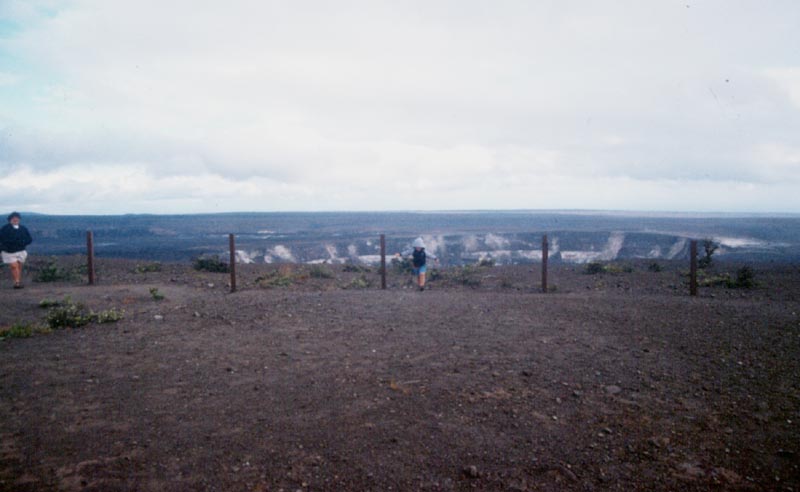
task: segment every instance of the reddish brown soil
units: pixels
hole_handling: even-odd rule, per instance
[[[277,267],[242,267],[239,293],[227,293],[227,275],[195,272],[185,265],[165,265],[161,273],[136,274],[133,262],[105,260],[98,266],[99,284],[28,282],[26,290],[12,291],[4,270],[0,295],[0,329],[16,322],[41,322],[45,314],[38,301],[68,295],[96,310],[121,307],[126,314],[123,321],[0,341],[0,490],[174,491],[429,490],[800,490],[800,270],[796,267],[756,267],[757,289],[702,288],[700,298],[690,298],[676,264],[657,274],[638,264],[633,273],[586,275],[571,267],[550,267],[555,293],[537,293],[539,271],[531,267],[483,268],[466,278],[448,269],[423,293],[409,288],[407,276],[391,275],[389,291],[378,291],[375,272],[363,274],[370,288],[358,288],[360,275],[331,266],[335,278],[311,278],[308,267],[288,266],[269,278],[286,277],[290,286],[261,288],[255,281]],[[150,288],[157,287],[166,300],[152,300]]]

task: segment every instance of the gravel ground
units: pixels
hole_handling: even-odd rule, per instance
[[[7,271],[0,271],[0,330],[16,324],[41,325],[47,313],[39,301],[69,297],[93,310],[124,309],[124,320],[0,341],[0,490],[171,491],[430,490],[800,490],[800,269],[794,266],[755,265],[757,288],[702,287],[699,298],[689,298],[680,264],[663,263],[661,272],[650,271],[646,262],[612,266],[613,273],[586,276],[579,267],[551,265],[551,294],[537,293],[539,272],[535,266],[440,269],[426,292],[413,290],[408,277],[391,272],[388,291],[380,291],[376,271],[347,271],[342,267],[241,265],[237,293],[228,293],[228,275],[198,272],[183,264],[162,264],[159,272],[137,273],[137,262],[105,259],[98,264],[98,286],[85,286],[78,270],[70,281],[39,283],[29,281],[25,290],[11,291]],[[79,257],[57,259],[65,272],[82,263]],[[27,270],[32,278],[45,263],[38,259]],[[165,297],[155,301],[150,289]]]

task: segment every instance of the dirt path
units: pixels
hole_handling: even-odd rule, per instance
[[[423,293],[407,290],[249,289],[231,296],[219,288],[154,278],[147,282],[107,285],[94,291],[81,286],[34,284],[20,294],[1,293],[2,321],[40,316],[39,299],[68,295],[99,310],[113,305],[127,310],[124,321],[0,342],[0,490],[288,490],[709,490],[799,490],[800,423],[800,307],[795,292],[773,301],[764,292],[738,296],[632,295],[624,289],[591,290],[562,278],[569,292],[544,295],[510,289],[435,288]],[[155,285],[167,300],[155,303],[148,292]]]

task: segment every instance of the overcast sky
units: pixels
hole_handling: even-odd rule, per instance
[[[730,0],[376,1],[0,0],[0,208],[53,213],[183,213],[220,211],[458,209],[602,209],[664,211],[800,212],[800,1]]]

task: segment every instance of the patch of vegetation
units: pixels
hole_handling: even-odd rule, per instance
[[[366,266],[356,264],[352,263],[348,263],[343,266],[343,272],[364,273],[371,273],[372,269]]]
[[[328,279],[335,277],[333,273],[327,266],[316,264],[311,266],[309,273],[311,278]]]
[[[153,262],[151,263],[141,264],[137,264],[135,267],[134,272],[140,274],[144,273],[157,272],[162,272],[162,264],[159,262]]]
[[[39,307],[45,309],[58,306],[63,302],[55,299],[53,299],[46,298],[39,301]]]
[[[124,312],[114,308],[96,313],[88,309],[81,303],[75,303],[69,297],[65,297],[58,305],[50,310],[45,319],[48,327],[52,329],[75,328],[81,327],[93,322],[104,323],[116,322],[124,318]]]
[[[258,286],[265,288],[287,287],[293,284],[294,282],[293,276],[289,273],[284,273],[277,271],[266,275],[258,277],[255,281]]]
[[[352,280],[343,287],[346,289],[366,289],[371,286],[371,282],[366,278],[365,274],[362,274]]]
[[[465,265],[454,270],[452,276],[452,280],[463,285],[473,288],[480,286],[481,282],[479,275],[478,267],[474,265]]]
[[[440,279],[444,277],[444,276],[441,270],[435,268],[430,270],[427,273],[427,279],[430,281],[435,281]]]
[[[664,271],[663,270],[663,266],[657,262],[652,262],[648,264],[648,271],[656,273]]]
[[[117,322],[124,318],[124,311],[115,308],[111,308],[111,309],[98,312],[99,313],[90,313],[94,317],[94,321],[101,324]]]
[[[505,278],[502,278],[500,282],[500,287],[506,289],[510,289],[515,287],[514,283],[509,279]]]
[[[755,274],[752,268],[748,266],[744,266],[737,270],[735,279],[729,287],[738,288],[743,288],[748,289],[756,287]]]
[[[616,274],[623,273],[633,273],[634,269],[631,265],[627,264],[620,265],[616,264],[610,264],[604,266],[604,271],[608,273]]]
[[[593,275],[605,273],[617,274],[624,273],[630,273],[634,272],[634,268],[628,264],[606,264],[594,261],[586,264],[584,268],[584,273],[586,274]]]
[[[10,327],[6,329],[0,331],[0,339],[11,338],[26,338],[30,337],[34,334],[35,328],[34,326],[28,323],[17,322]]]
[[[477,263],[477,266],[483,268],[489,268],[494,267],[496,263],[494,259],[490,257],[481,257]]]
[[[748,289],[756,287],[755,276],[754,272],[750,266],[744,266],[738,269],[734,277],[728,273],[724,273],[713,275],[707,275],[702,271],[698,272],[698,285],[708,287],[721,286],[729,288],[737,288]]]
[[[605,268],[603,264],[599,262],[590,262],[585,265],[584,269],[584,273],[591,275],[600,274],[605,272]]]
[[[216,273],[229,273],[229,265],[221,260],[217,254],[213,256],[201,256],[194,259],[193,264],[193,269],[200,271],[204,271]]]
[[[165,296],[161,293],[160,293],[158,288],[154,287],[153,287],[149,289],[149,293],[150,293],[152,299],[156,301],[160,301],[165,299]]]
[[[52,259],[45,265],[39,268],[32,281],[40,283],[66,281],[72,281],[77,277],[75,269],[65,269],[60,267],[55,259]]]
[[[59,306],[51,309],[44,320],[51,329],[74,328],[80,327],[88,324],[92,321],[92,317],[83,304],[79,303],[74,303],[70,298],[66,297]]]
[[[719,246],[710,239],[705,239],[703,242],[704,255],[698,262],[698,268],[705,269],[711,266],[713,261],[712,257],[719,247]]]
[[[399,274],[408,274],[413,272],[413,264],[411,260],[407,258],[393,258],[391,261],[391,265],[395,271]]]

